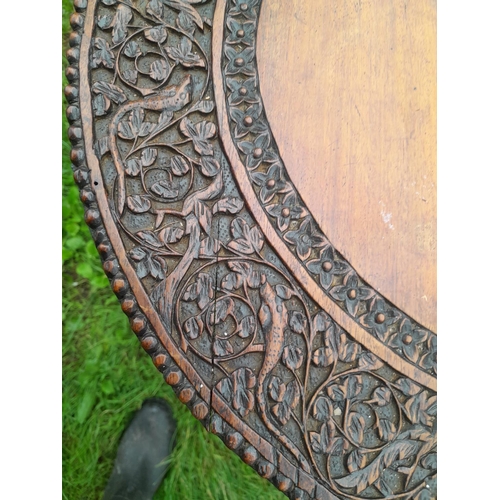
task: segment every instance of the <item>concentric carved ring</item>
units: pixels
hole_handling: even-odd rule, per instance
[[[107,273],[137,336],[157,367],[198,419],[256,470],[292,498],[411,498],[420,500],[435,497],[436,473],[435,337],[375,292],[333,248],[321,231],[289,179],[266,120],[257,82],[255,44],[260,1],[113,0],[76,2],[67,76],[71,83],[66,90],[75,177],[87,208],[86,216]]]

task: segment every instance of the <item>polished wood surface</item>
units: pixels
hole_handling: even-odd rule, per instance
[[[297,0],[277,0],[263,3],[258,29],[257,52],[261,88],[268,118],[288,171],[309,208],[329,239],[366,280],[395,304],[426,327],[436,331],[436,6],[433,0],[407,3],[401,0],[383,2],[305,2]]]

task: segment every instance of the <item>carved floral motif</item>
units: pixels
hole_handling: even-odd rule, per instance
[[[353,339],[308,297],[264,238],[237,189],[230,166],[219,143],[211,75],[211,29],[215,2],[202,0],[151,0],[143,2],[103,0],[88,3],[95,15],[88,63],[92,96],[92,143],[103,181],[107,204],[126,250],[126,256],[170,338],[186,358],[179,366],[186,374],[193,365],[200,376],[210,392],[210,405],[216,396],[224,401],[224,417],[210,417],[209,425],[262,474],[291,496],[316,491],[317,498],[400,498],[422,500],[435,497],[436,393],[402,376]],[[228,5],[226,25],[226,89],[234,138],[259,198],[280,233],[324,290],[360,324],[411,362],[435,371],[435,335],[428,333],[374,292],[328,243],[289,180],[268,128],[256,82],[254,46],[259,0],[233,0]],[[280,452],[275,462],[259,461],[256,449],[242,444],[256,433]],[[146,350],[154,351],[159,341],[152,332],[142,339]],[[193,409],[201,419],[208,418],[202,403]],[[235,433],[229,422],[234,413],[241,433]],[[191,402],[191,385],[179,396]],[[155,365],[163,367],[165,354],[155,356]],[[134,320],[134,331],[145,332],[140,320]],[[121,303],[131,315],[134,305]],[[176,372],[166,379],[178,384]]]

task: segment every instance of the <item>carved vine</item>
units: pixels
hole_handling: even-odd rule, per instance
[[[262,433],[290,456],[297,466],[342,498],[411,498],[422,500],[435,496],[436,458],[436,394],[397,373],[363,347],[310,300],[269,247],[236,188],[229,165],[218,142],[211,77],[211,26],[215,2],[200,0],[151,0],[143,2],[101,0],[97,9],[90,56],[94,149],[100,161],[112,213],[127,248],[127,255],[170,335],[185,354],[211,368],[204,380],[251,429],[257,418]],[[258,0],[231,0],[226,23],[225,74],[234,137],[261,200],[286,241],[294,248],[298,257],[336,301],[369,331],[414,363],[435,371],[435,337],[391,306],[364,283],[325,239],[289,180],[271,137],[256,86],[254,51]]]

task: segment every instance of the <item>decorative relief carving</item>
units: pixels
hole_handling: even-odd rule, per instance
[[[237,187],[230,165],[219,141],[212,76],[211,43],[215,1],[154,0],[144,1],[89,0],[87,8],[74,3],[83,14],[73,15],[74,44],[79,53],[69,54],[68,79],[76,83],[79,57],[80,87],[67,87],[75,176],[88,209],[86,214],[108,275],[137,336],[167,380],[199,419],[256,470],[292,498],[394,498],[422,500],[436,497],[436,393],[392,369],[357,341],[310,298],[266,240]],[[305,207],[286,174],[269,131],[256,85],[254,44],[259,1],[231,1],[226,24],[226,95],[234,136],[259,197],[279,231],[304,265],[342,308],[380,340],[426,370],[435,370],[435,338],[378,296],[332,248]],[[83,156],[78,98],[81,110],[88,170]],[[91,38],[82,43],[82,30]]]
[[[257,75],[255,48],[257,21],[261,0],[241,3],[227,2],[224,36],[224,48],[225,62],[223,69],[225,91],[231,123],[230,130],[258,198],[281,238],[289,245],[304,267],[334,301],[362,327],[407,360],[433,375],[437,373],[429,365],[430,345],[436,345],[435,334],[419,325],[361,280],[349,263],[334,249],[312,217],[286,172],[264,112],[262,98],[256,85]],[[346,289],[342,299],[338,294],[339,287],[346,287],[348,282],[359,284],[363,292],[359,296],[357,288]],[[238,34],[246,40],[235,47]],[[247,26],[245,30],[233,31],[242,23]],[[241,88],[245,98],[236,97]],[[243,4],[248,11],[240,9]],[[257,14],[248,15],[249,10]],[[402,335],[406,343],[401,342]]]

